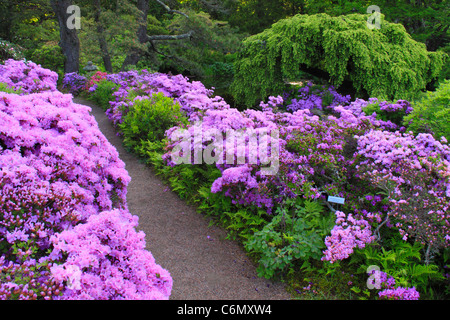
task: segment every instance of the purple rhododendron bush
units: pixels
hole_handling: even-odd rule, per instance
[[[228,108],[227,104],[220,96],[213,96],[213,90],[206,88],[200,81],[194,81],[190,82],[187,77],[180,75],[171,75],[160,73],[152,73],[142,69],[141,73],[135,70],[116,74],[110,74],[106,76],[106,80],[117,84],[117,89],[113,94],[113,98],[110,102],[110,106],[107,110],[106,113],[113,124],[118,125],[122,122],[128,111],[133,105],[134,100],[139,99],[147,99],[150,95],[161,92],[168,97],[172,98],[181,105],[181,109],[187,116],[199,120],[198,115],[200,110]],[[88,91],[95,92],[99,84],[94,84]]]
[[[42,92],[23,95],[0,93],[0,299],[169,299],[173,281],[168,272],[156,264],[150,252],[145,250],[145,234],[136,231],[137,218],[128,212],[126,201],[127,186],[130,178],[116,150],[101,133],[89,107],[73,103],[72,97],[51,89],[56,87],[56,78],[53,83],[29,90]],[[30,78],[49,73],[34,64],[28,63],[35,71],[0,66],[0,77],[18,84],[17,79],[24,83],[30,83],[29,79],[21,78],[25,71]],[[7,65],[12,66],[15,62],[7,61]],[[24,62],[16,62],[20,67]]]
[[[156,141],[140,141],[157,170],[168,178],[173,188],[181,195],[191,194],[202,211],[216,216],[239,235],[246,249],[257,257],[259,275],[269,278],[293,268],[312,270],[315,276],[320,275],[338,277],[342,270],[353,270],[359,276],[348,282],[352,292],[370,296],[369,281],[379,299],[419,299],[419,291],[428,292],[430,284],[448,294],[445,258],[449,249],[450,149],[445,139],[424,133],[414,136],[404,124],[403,117],[414,111],[408,101],[380,101],[376,98],[351,100],[349,96],[342,96],[333,88],[316,90],[310,82],[295,92],[288,92],[260,103],[259,108],[243,110],[233,108],[198,81],[189,82],[185,77],[148,72],[144,70],[107,75],[105,80],[116,84],[107,114],[128,142],[130,132],[136,137],[139,119],[135,119],[134,106],[137,101],[149,100],[147,107],[152,109],[152,95],[161,92],[179,105],[187,120],[167,129],[163,150],[157,150],[160,160],[155,157]],[[341,206],[328,201],[329,195],[344,198],[346,202]],[[101,82],[89,89],[94,95]],[[350,286],[357,278],[361,284]],[[378,266],[381,270],[371,270],[370,266]],[[233,140],[228,140],[230,132],[234,133]],[[124,124],[131,124],[134,128],[125,128]],[[140,114],[145,115],[139,102]],[[274,169],[270,175],[267,169]]]

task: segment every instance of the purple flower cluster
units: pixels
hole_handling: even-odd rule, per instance
[[[399,100],[395,103],[384,101],[380,101],[376,98],[371,98],[367,101],[359,98],[352,102],[350,95],[344,96],[338,93],[332,86],[328,87],[324,86],[314,86],[312,82],[307,82],[306,85],[300,88],[296,91],[292,90],[284,93],[283,98],[286,102],[284,106],[286,110],[293,112],[300,110],[319,110],[331,114],[336,114],[336,108],[344,108],[352,112],[355,116],[367,118],[374,126],[391,131],[406,129],[402,126],[402,120],[404,116],[412,112],[411,104],[405,100]],[[369,118],[365,115],[369,112]]]
[[[26,62],[24,60],[18,61],[10,59],[5,61],[5,65],[0,65],[0,83],[6,83],[8,87],[16,90],[20,89],[22,93],[26,94],[47,91],[56,91],[58,77],[57,73],[42,67],[30,61]]]
[[[345,96],[338,93],[333,86],[327,87],[323,86],[316,88],[312,82],[308,81],[307,83],[296,91],[292,90],[283,94],[283,99],[287,101],[286,110],[293,112],[299,110],[310,109],[308,110],[316,109],[321,110],[334,107],[341,105],[347,105],[350,101],[351,97],[349,95]]]
[[[221,97],[212,97],[213,90],[206,88],[200,81],[194,81],[190,82],[187,78],[181,75],[171,75],[160,73],[151,73],[144,70],[140,72],[134,71],[123,72],[107,75],[106,80],[111,81],[118,84],[118,89],[114,94],[115,100],[110,102],[111,106],[106,113],[111,121],[116,125],[120,123],[132,105],[135,98],[139,99],[160,92],[180,103],[182,111],[189,117],[194,120],[199,118],[199,113],[205,110],[212,109],[221,109],[228,105]],[[93,93],[96,89],[97,85],[95,85],[89,90]]]
[[[395,287],[396,283],[395,279],[384,272],[379,270],[374,269],[369,273],[372,277],[372,284],[378,289],[382,289],[378,294],[379,298],[383,299],[394,300],[419,300],[420,296],[419,292],[417,291],[415,287],[408,288],[400,287],[402,286]]]
[[[172,285],[170,275],[156,264],[150,252],[146,251],[143,233],[134,231],[138,220],[128,212],[126,201],[127,186],[130,178],[116,150],[101,133],[89,107],[74,104],[71,96],[55,91],[23,95],[0,93],[0,299],[168,299]],[[8,71],[0,73],[3,79],[14,76]],[[39,77],[31,69],[27,75]],[[28,79],[22,79],[21,83],[27,83]]]
[[[75,72],[71,73],[69,73],[65,74],[62,83],[62,88],[70,93],[74,95],[78,95],[80,92],[86,88],[87,80],[87,78]]]
[[[449,229],[450,214],[449,205],[450,191],[450,148],[446,143],[435,140],[431,134],[420,134],[415,137],[411,134],[392,133],[384,131],[371,130],[358,138],[358,155],[359,161],[357,174],[389,194],[390,205],[389,214],[396,226],[405,240],[411,236],[426,245],[430,245],[436,249],[447,248],[450,244]]]
[[[379,293],[379,297],[383,299],[396,300],[419,300],[420,296],[419,292],[414,287],[410,288],[398,287],[397,288],[391,289],[386,289],[380,292]]]

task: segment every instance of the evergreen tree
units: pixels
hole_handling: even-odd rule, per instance
[[[363,97],[372,96],[387,100],[412,98],[418,91],[426,89],[427,85],[438,77],[447,57],[443,52],[428,52],[424,44],[414,41],[402,25],[388,22],[381,17],[381,29],[371,29],[367,26],[369,15],[354,14],[336,17],[325,14],[297,15],[291,18],[281,20],[268,29],[245,40],[235,66],[235,78],[232,88],[233,94],[238,102],[250,106],[269,95],[281,93],[285,87],[285,82],[296,78],[301,70],[307,70],[322,76],[337,88],[348,80],[358,95]]]

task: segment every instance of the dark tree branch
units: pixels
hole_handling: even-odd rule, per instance
[[[191,38],[194,32],[192,31],[189,32],[184,34],[176,35],[157,35],[147,36],[147,41],[166,40],[179,40],[184,39]]]
[[[149,0],[138,0],[137,5],[138,8],[142,13],[140,26],[137,33],[138,39],[141,44],[144,44],[150,42],[152,50],[157,53],[162,55],[165,57],[172,58],[158,51],[154,42],[152,41],[163,41],[167,40],[171,41],[175,40],[190,39],[194,32],[192,31],[184,34],[176,35],[147,35],[147,16],[149,8]],[[122,66],[122,70],[125,70],[127,66],[132,65],[136,65],[139,60],[140,60],[141,56],[145,54],[144,52],[137,50],[132,50],[128,55],[125,60]],[[189,19],[188,15],[180,11],[172,9],[163,2],[159,0],[155,0],[161,5],[170,13],[174,13],[179,14]]]
[[[174,58],[173,56],[169,56],[157,50],[157,49],[153,41],[149,41],[151,45],[153,51],[165,57],[170,59]]]

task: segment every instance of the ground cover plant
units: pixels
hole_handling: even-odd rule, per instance
[[[0,299],[169,299],[173,280],[168,272],[156,264],[150,252],[145,250],[145,234],[136,230],[137,218],[129,213],[126,202],[127,187],[130,178],[114,147],[104,137],[90,113],[90,108],[73,103],[72,96],[55,90],[57,81],[52,72],[30,62],[8,60],[5,66],[0,65],[0,78],[14,89],[8,89],[10,93],[0,91]]]
[[[189,82],[185,77],[154,73],[132,71],[107,76],[120,86],[107,112],[126,142],[164,177],[179,195],[197,205],[199,210],[215,217],[229,229],[230,237],[241,241],[257,263],[260,276],[275,277],[311,270],[319,274],[336,275],[340,269],[351,270],[355,275],[353,285],[346,289],[360,297],[386,299],[417,299],[421,294],[430,297],[449,294],[445,269],[448,250],[448,209],[450,186],[448,177],[450,150],[445,139],[437,139],[430,133],[413,134],[409,132],[405,120],[414,110],[407,100],[389,102],[373,98],[366,100],[342,96],[334,89],[315,86],[311,83],[260,103],[260,108],[240,111],[231,107],[197,82]],[[233,149],[234,163],[214,163],[196,162],[196,150],[212,152],[224,146],[225,134],[230,130],[260,133],[270,130],[279,130],[279,171],[274,175],[261,174],[268,161],[250,162],[257,149],[247,139],[243,150]],[[133,126],[138,123],[137,114],[146,117],[143,107],[172,120],[153,128]],[[191,150],[190,164],[173,162],[172,151]],[[345,197],[345,204],[339,207],[327,201],[328,196]],[[377,290],[371,291],[366,287],[367,277],[373,277]],[[165,139],[154,138],[154,129],[167,130]],[[170,99],[163,111],[159,102],[162,93]],[[371,263],[385,269],[368,272]],[[246,161],[238,163],[238,151]],[[384,272],[391,281],[384,285]],[[404,248],[410,255],[404,254],[397,248]],[[196,140],[195,133],[200,131],[202,135]]]

